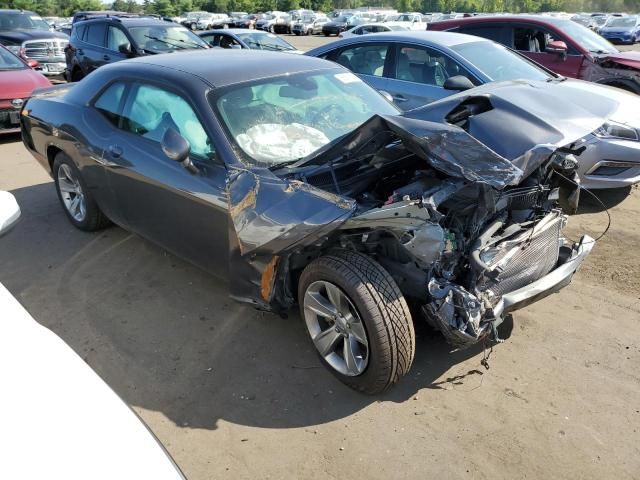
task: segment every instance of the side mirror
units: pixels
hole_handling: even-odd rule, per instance
[[[464,91],[475,87],[473,84],[466,76],[462,75],[457,75],[448,78],[443,84],[443,88],[447,90],[460,91]]]
[[[388,92],[384,90],[378,90],[378,91],[388,102],[393,103],[393,96]]]
[[[199,172],[197,168],[189,158],[190,150],[190,143],[173,128],[168,128],[165,132],[162,138],[161,147],[163,152],[169,159],[180,163],[189,171],[195,174]]]
[[[21,212],[18,204],[15,198],[10,192],[0,191],[0,237],[6,233],[12,228],[13,228],[20,218]]]
[[[34,69],[38,67],[40,65],[38,61],[33,59],[29,59],[28,61],[27,59],[27,64],[30,68]]]
[[[555,40],[549,43],[546,47],[545,52],[555,54],[561,55],[563,59],[566,58],[567,54],[568,47],[564,41]]]
[[[118,46],[118,51],[123,54],[125,55],[129,55],[132,53],[130,44],[122,44]]]

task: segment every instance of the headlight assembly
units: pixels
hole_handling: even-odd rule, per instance
[[[594,131],[595,135],[601,138],[613,138],[638,141],[638,133],[635,129],[613,121],[609,120],[600,127]]]

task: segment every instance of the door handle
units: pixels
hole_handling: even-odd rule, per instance
[[[104,60],[106,61],[110,60],[110,56],[105,54],[103,57]]]
[[[407,98],[402,95],[396,95],[392,96],[393,100],[399,102],[403,102],[407,101]]]
[[[117,159],[121,157],[123,152],[121,148],[122,147],[120,147],[116,145],[112,145],[108,147],[108,152],[111,157],[115,159]]]

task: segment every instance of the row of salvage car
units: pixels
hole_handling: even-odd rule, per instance
[[[596,243],[587,234],[574,243],[561,234],[568,215],[578,208],[581,177],[593,188],[637,183],[638,97],[624,91],[560,77],[491,42],[455,33],[374,34],[331,44],[303,56],[251,51],[204,50],[126,60],[101,67],[78,83],[38,90],[21,111],[22,135],[25,146],[54,179],[58,197],[72,225],[92,232],[115,222],[228,281],[233,298],[284,315],[297,304],[322,363],[345,384],[364,393],[379,393],[408,373],[415,353],[414,321],[426,321],[458,348],[499,341],[497,328],[506,314],[564,288]],[[402,110],[407,96],[424,97],[425,106]],[[627,175],[611,181],[607,168],[625,166]],[[429,98],[427,77],[443,92],[437,99]],[[506,64],[492,70],[482,50]],[[622,159],[605,157],[616,148],[623,150]]]

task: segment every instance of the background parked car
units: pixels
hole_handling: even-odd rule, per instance
[[[39,64],[37,70],[41,73],[48,76],[57,76],[63,74],[65,67],[65,50],[70,38],[65,34],[51,31],[50,26],[36,13],[24,10],[0,10],[0,43],[16,54],[27,60],[36,60]]]
[[[612,17],[599,29],[599,33],[601,36],[614,43],[621,43],[632,44],[637,43],[640,38],[640,18],[636,15],[630,15],[632,16],[618,17]]]
[[[30,67],[25,60],[15,55],[0,44],[0,134],[18,132],[20,131],[20,112],[25,102],[31,95],[34,89],[52,85],[48,79]],[[33,66],[38,62],[31,60]]]
[[[287,20],[288,15],[284,12],[272,11],[267,14],[256,22],[255,29],[267,31],[275,34],[275,24],[284,24]]]
[[[351,14],[344,14],[333,19],[329,22],[325,23],[322,28],[322,33],[326,36],[336,35],[336,36],[354,26],[351,18],[355,15]]]
[[[312,35],[322,33],[322,28],[325,24],[329,22],[328,17],[320,16],[304,16],[298,19],[293,25],[292,29],[292,33],[298,36],[301,35]]]
[[[640,93],[640,58],[636,52],[621,52],[605,39],[579,24],[566,19],[547,16],[514,15],[484,16],[431,23],[428,30],[444,30],[470,34],[494,40],[518,51],[553,71],[567,77],[577,78],[622,88],[635,93]]]
[[[65,77],[70,81],[79,81],[90,73],[103,65],[139,56],[188,50],[208,48],[208,45],[192,32],[184,27],[171,22],[162,21],[145,17],[115,17],[110,16],[74,23],[70,42],[66,52],[66,67]]]
[[[198,33],[199,37],[212,47],[227,48],[238,48],[259,50],[278,51],[290,53],[303,53],[282,38],[274,34],[265,31],[240,29],[229,29],[221,31],[216,30]]]
[[[497,81],[524,80],[539,82],[534,99],[556,94],[554,86],[562,82],[563,78],[543,68],[497,43],[471,36],[447,32],[428,32],[399,32],[361,36],[334,42],[306,53],[310,55],[332,60],[350,69],[375,88],[389,93],[397,106],[404,110],[411,110],[468,89]],[[584,185],[590,188],[606,188],[623,187],[640,182],[640,97],[595,84],[570,80],[572,91],[565,86],[566,93],[586,109],[602,104],[612,96],[621,107],[603,118],[603,126],[580,140],[580,145],[585,147],[578,170]],[[532,111],[534,106],[527,106],[523,111]],[[566,118],[566,122],[575,122],[576,118]],[[568,112],[558,112],[559,119]]]
[[[195,12],[188,12],[180,23],[187,28],[193,31],[198,30],[199,24],[201,18],[208,18],[211,16],[211,12],[197,11]],[[204,29],[208,29],[208,27]]]
[[[381,23],[375,23],[373,24],[365,24],[357,26],[338,35],[341,38],[349,38],[353,36],[357,36],[369,34],[374,33],[380,33],[398,31],[404,31],[409,29],[403,25],[392,25]]]

